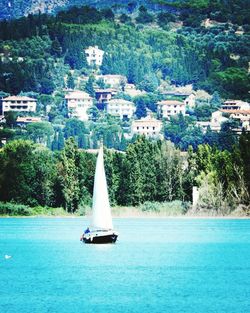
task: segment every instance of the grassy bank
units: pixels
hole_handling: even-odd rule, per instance
[[[117,217],[121,216],[153,216],[157,215],[162,216],[178,216],[186,214],[186,209],[181,201],[173,201],[171,202],[165,202],[161,203],[155,202],[146,202],[140,206],[134,207],[112,207],[112,215]],[[7,203],[0,202],[0,215],[3,216],[73,216],[87,216],[91,214],[91,208],[87,207],[81,207],[78,211],[73,214],[72,213],[68,213],[62,208],[57,208],[45,207],[41,206],[31,207],[27,205],[11,203],[7,202]]]
[[[182,203],[181,201],[177,201],[167,202],[146,202],[136,207],[116,207],[112,208],[112,215],[115,216],[119,217],[119,216],[123,217],[130,216],[139,216],[137,217],[144,216],[181,216],[185,215],[185,214],[187,210],[187,205]]]
[[[196,217],[200,218],[205,217],[250,217],[250,212],[246,208],[240,207],[229,214],[222,214],[214,210],[208,210],[196,211],[191,208],[190,204],[175,200],[171,202],[146,202],[139,206],[133,206],[122,207],[116,206],[112,207],[112,216],[115,217],[191,217],[189,218]],[[91,216],[91,207],[82,207],[76,212],[72,214],[67,212],[61,207],[57,208],[45,207],[40,206],[32,207],[26,205],[0,202],[0,216],[5,217],[30,217],[34,216],[49,217],[68,217]]]
[[[71,215],[62,208],[54,208],[39,206],[31,207],[27,205],[11,203],[7,202],[7,203],[0,202],[0,216],[15,216],[13,217],[22,216],[66,216]]]

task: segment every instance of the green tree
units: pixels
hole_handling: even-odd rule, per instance
[[[46,144],[48,140],[54,133],[53,127],[52,127],[51,123],[47,122],[35,122],[27,125],[26,129],[28,138],[34,141],[35,143],[39,143]]]
[[[65,147],[61,152],[59,161],[57,165],[58,169],[58,178],[59,184],[61,188],[63,197],[63,206],[67,212],[74,212],[78,209],[79,205],[80,198],[79,175],[77,166],[78,162],[79,154],[75,142],[73,138],[70,138],[65,141]]]
[[[56,39],[52,41],[51,50],[52,55],[55,55],[56,57],[60,57],[62,53],[62,48],[57,38],[54,38]]]
[[[140,119],[143,117],[146,117],[147,115],[146,105],[145,105],[144,101],[140,98],[138,99],[136,99],[136,109],[135,114],[139,120]]]
[[[73,76],[71,73],[72,72],[69,72],[67,78],[67,87],[70,89],[74,89],[75,88],[75,84]]]
[[[222,101],[218,92],[216,91],[215,91],[212,96],[211,100],[210,101],[212,108],[215,108],[216,109],[220,107],[222,103]]]
[[[63,133],[61,129],[59,129],[58,136],[58,150],[62,150],[64,147],[64,138]]]
[[[154,16],[152,14],[148,13],[147,9],[143,6],[140,6],[139,10],[139,14],[137,18],[136,17],[136,22],[139,23],[145,24],[148,23],[152,23],[154,20]]]
[[[183,161],[179,150],[175,149],[174,145],[170,141],[164,142],[160,144],[160,148],[159,153],[157,159],[157,183],[158,189],[157,187],[158,200],[163,201],[172,201],[178,199],[183,200],[184,196],[183,183],[183,178],[184,174],[183,167]]]
[[[248,92],[250,88],[250,79],[249,75],[245,69],[238,68],[234,67],[230,67],[223,71],[214,74],[214,78],[221,88],[225,90],[230,94],[240,97],[246,97],[248,96]]]
[[[67,139],[71,137],[73,137],[78,144],[78,147],[82,148],[85,147],[86,143],[82,142],[86,139],[86,136],[84,135],[88,134],[88,130],[86,129],[85,124],[84,122],[79,120],[75,118],[71,119],[68,119],[66,123],[65,127],[63,131],[64,133],[64,137]]]
[[[131,18],[127,15],[123,13],[123,14],[120,15],[119,19],[121,23],[126,23],[131,21]]]
[[[17,115],[18,115],[17,112],[16,112],[11,111],[7,112],[4,114],[6,122],[5,124],[7,128],[12,128],[14,127],[16,123]]]
[[[5,145],[5,146],[0,153],[0,199],[3,201],[13,201],[17,203],[32,205],[52,205],[53,201],[53,194],[52,190],[53,182],[53,178],[55,174],[55,170],[54,163],[51,152],[45,148],[37,145],[29,141],[19,140],[14,140]]]
[[[126,153],[125,167],[124,176],[124,192],[126,192],[126,200],[127,204],[132,205],[137,205],[143,202],[143,183],[141,174],[140,161],[138,157],[138,153],[136,148],[136,144],[132,144],[128,146]]]
[[[85,91],[93,97],[95,97],[95,91],[93,85],[94,81],[94,77],[93,76],[89,76],[88,80],[85,86]]]

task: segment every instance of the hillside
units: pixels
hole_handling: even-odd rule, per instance
[[[148,6],[152,8],[157,8],[157,4],[154,3],[154,1],[144,1],[140,0],[135,1],[127,0],[105,0],[107,1],[99,0],[43,0],[2,0],[0,3],[0,19],[9,19],[16,18],[30,14],[36,14],[40,12],[43,13],[54,13],[60,10],[65,9],[71,6],[81,6],[85,5],[92,6],[99,8],[110,7],[114,7],[112,8],[119,11],[121,10],[125,11],[129,10],[129,6],[131,8],[138,6],[142,4]]]
[[[27,17],[7,22],[3,21],[0,26],[0,49],[2,63],[0,63],[0,90],[13,94],[17,94],[22,91],[29,91],[50,94],[57,88],[63,88],[60,77],[67,75],[68,67],[85,73],[89,72],[83,50],[91,45],[97,45],[106,52],[101,70],[103,74],[120,74],[126,76],[129,82],[140,88],[146,88],[141,84],[149,83],[157,86],[161,80],[168,81],[176,85],[182,85],[193,84],[196,89],[204,89],[210,93],[217,91],[224,97],[249,100],[249,73],[248,75],[250,49],[249,44],[249,28],[246,5],[237,0],[238,6],[232,5],[215,7],[216,13],[211,9],[190,9],[179,14],[175,14],[167,12],[153,13],[149,11],[144,7],[140,7],[135,14],[115,14],[111,9],[99,10],[90,7],[72,8],[67,11],[59,12],[53,16],[45,14],[41,15],[31,15]]]

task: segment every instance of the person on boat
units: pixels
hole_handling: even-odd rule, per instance
[[[90,233],[90,231],[89,226],[84,232],[84,234]]]
[[[83,241],[83,239],[85,235],[85,234],[90,233],[90,231],[89,227],[82,233],[84,234],[80,237],[80,241]]]

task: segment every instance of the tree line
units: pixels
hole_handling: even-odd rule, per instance
[[[112,205],[138,205],[149,201],[158,202],[178,200],[188,203],[192,198],[192,186],[199,186],[201,191],[200,204],[201,208],[212,208],[218,210],[224,207],[233,211],[239,204],[248,205],[249,201],[250,184],[249,167],[250,136],[244,132],[240,139],[240,143],[234,147],[233,151],[222,151],[208,145],[199,145],[196,153],[190,147],[184,154],[170,142],[148,140],[144,137],[138,137],[136,141],[128,146],[125,153],[105,149],[105,166],[110,198]],[[0,151],[0,201],[17,203],[33,206],[39,205],[53,207],[62,207],[68,212],[76,212],[79,208],[91,205],[96,157],[96,154],[90,153],[84,150],[78,149],[75,140],[71,137],[66,140],[64,148],[58,152],[53,152],[43,146],[24,140],[14,140],[5,145]]]

